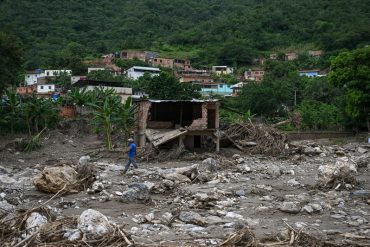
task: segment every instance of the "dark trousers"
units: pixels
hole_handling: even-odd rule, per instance
[[[125,168],[124,172],[126,173],[130,166],[131,163],[135,168],[138,168],[137,164],[134,157],[131,158],[130,156],[129,159],[126,165],[125,164]]]

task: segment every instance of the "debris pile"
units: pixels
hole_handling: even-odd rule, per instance
[[[287,151],[286,147],[287,141],[287,136],[276,129],[270,126],[261,124],[255,125],[251,123],[236,123],[228,126],[224,126],[221,131],[221,139],[230,141],[237,148],[242,151],[247,152],[254,154],[276,155],[280,154],[285,154]]]

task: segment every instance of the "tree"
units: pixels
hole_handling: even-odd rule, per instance
[[[355,126],[359,127],[363,124],[365,124],[370,132],[369,113],[370,115],[370,47],[365,47],[350,51],[346,51],[339,54],[331,63],[331,71],[329,74],[329,80],[331,84],[341,89],[344,91],[345,113]]]
[[[18,83],[17,79],[22,70],[23,58],[23,53],[24,55],[23,49],[21,45],[17,39],[5,33],[0,32],[0,95],[2,95],[3,90],[7,87],[11,85],[17,85]]]
[[[84,57],[87,55],[87,51],[85,47],[82,45],[78,43],[74,42],[70,42],[67,46],[62,49],[58,51],[54,54],[52,63],[51,65],[56,68],[63,69],[71,69],[73,74],[76,75],[85,75],[87,71],[87,67],[83,62]]]
[[[139,80],[139,84],[142,90],[143,90],[148,94],[150,98],[155,99],[164,99],[183,100],[187,100],[195,98],[199,98],[202,96],[199,92],[199,88],[197,86],[190,84],[183,84],[178,81],[173,75],[165,72],[161,72],[159,76],[152,76],[148,74],[144,74]]]

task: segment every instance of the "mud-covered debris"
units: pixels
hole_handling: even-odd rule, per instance
[[[219,162],[212,158],[208,158],[204,160],[203,160],[201,165],[198,166],[198,171],[201,170],[205,170],[213,172],[219,170],[220,168]]]
[[[42,173],[34,177],[33,182],[37,189],[44,192],[51,193],[56,193],[64,189],[66,191],[73,192],[77,192],[74,187],[77,183],[78,174],[75,169],[69,166],[65,165],[60,167],[46,167],[42,172]]]
[[[90,161],[91,160],[90,156],[84,156],[80,157],[80,158],[78,162],[79,165],[87,165]]]
[[[179,173],[170,173],[168,174],[164,174],[163,177],[168,180],[172,181],[176,184],[183,183],[187,183],[192,181],[186,176]]]
[[[15,208],[15,206],[11,204],[10,205],[7,201],[3,200],[5,201],[0,201],[0,217],[3,217],[1,216],[6,215],[13,211]]]

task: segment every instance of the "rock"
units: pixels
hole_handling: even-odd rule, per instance
[[[358,152],[362,154],[366,153],[368,150],[364,148],[360,147],[357,148],[357,152]]]
[[[280,210],[283,212],[294,214],[298,213],[299,211],[300,213],[301,208],[299,204],[300,203],[294,202],[283,202],[281,206],[280,205]]]
[[[129,189],[126,191],[124,191],[120,199],[121,202],[137,202],[144,203],[149,201],[150,199],[150,195],[148,186],[144,183],[137,183],[129,185]]]
[[[12,178],[7,175],[0,175],[0,183],[7,184],[16,184],[17,182],[16,180]]]
[[[345,152],[341,150],[337,150],[335,153],[336,155],[340,156],[344,156],[347,154]]]
[[[0,201],[0,216],[5,215],[9,213],[15,209],[15,205],[14,207],[13,205],[8,203],[8,202],[4,200],[5,201]]]
[[[314,211],[312,207],[313,206],[307,205],[306,204],[303,208],[303,211],[308,212],[306,213],[312,214]]]
[[[234,193],[238,196],[241,197],[246,195],[245,190],[238,190]]]
[[[288,180],[287,183],[289,186],[298,186],[301,184],[299,182],[295,180],[295,178]]]
[[[215,159],[211,158],[208,158],[202,161],[202,167],[206,169],[205,170],[212,172],[219,170],[220,168],[218,163]],[[199,166],[198,169],[199,171]]]
[[[78,164],[84,166],[82,165],[87,165],[90,161],[91,160],[90,156],[84,156],[80,157],[80,158],[78,162]]]
[[[104,190],[104,184],[102,182],[96,181],[92,184],[91,188],[92,187],[91,189],[96,193],[98,193]]]
[[[311,206],[315,212],[321,212],[323,209],[321,205],[319,204],[311,204]]]
[[[311,155],[316,154],[316,152],[315,148],[308,146],[303,149],[303,153],[307,155]]]
[[[341,157],[336,160],[335,164],[323,165],[318,168],[318,177],[316,183],[319,188],[333,188],[333,186],[337,186],[336,182],[352,184],[356,182],[355,176],[357,172],[356,165],[346,157]]]
[[[65,191],[75,192],[75,190],[71,187],[77,183],[77,173],[72,167],[68,166],[63,166],[61,167],[46,167],[41,174],[38,175],[33,178],[33,182],[37,189],[44,192],[51,193],[56,193],[64,188],[65,185]]]
[[[197,213],[192,211],[182,211],[179,216],[179,219],[184,222],[193,224],[203,226],[207,224],[206,219]]]
[[[114,194],[118,196],[122,196],[123,194],[123,193],[119,191],[115,191]]]
[[[237,213],[233,212],[227,212],[225,216],[225,217],[230,218],[235,218],[239,220],[243,220],[244,218],[243,216]]]
[[[64,233],[63,237],[68,239],[70,241],[75,241],[81,239],[82,235],[81,237],[81,231],[77,229],[71,229],[73,230],[68,230]]]
[[[238,154],[234,154],[232,157],[232,159],[236,160],[240,158],[241,156]]]
[[[164,179],[162,182],[165,187],[171,189],[175,186],[175,182],[170,180]]]
[[[183,183],[187,183],[192,181],[186,176],[178,173],[171,173],[169,174],[164,174],[163,176],[165,179],[173,181],[176,184]]]
[[[163,214],[162,217],[164,219],[165,223],[169,224],[169,222],[170,224],[173,218],[173,215],[169,212],[167,212]]]
[[[37,212],[32,212],[28,218],[27,218],[25,226],[25,229],[27,229],[27,234],[30,235],[31,235],[38,231],[38,229],[42,226],[49,222],[48,221],[47,217]]]
[[[356,163],[358,167],[363,168],[368,167],[366,166],[370,165],[370,159],[367,157],[360,157],[357,161]]]
[[[89,209],[82,212],[82,213],[77,220],[78,225],[77,226],[77,227],[81,232],[94,235],[103,235],[109,232],[113,229],[111,225],[110,225],[107,217],[98,211],[91,209]]]
[[[210,200],[210,198],[207,193],[197,193],[194,195],[194,199],[195,197],[198,201],[205,202],[206,202]]]
[[[241,164],[245,162],[244,158],[239,158],[235,160],[237,161],[236,162],[239,164]]]
[[[144,216],[147,222],[152,222],[154,220],[155,216],[153,212],[150,213]]]
[[[252,226],[256,226],[260,224],[260,220],[258,219],[247,218],[246,221],[247,225]]]
[[[269,167],[268,165],[267,172],[268,174],[274,177],[276,177],[280,176],[282,172],[281,171],[280,167],[276,165],[270,165]]]

